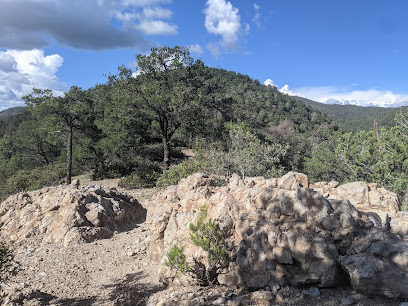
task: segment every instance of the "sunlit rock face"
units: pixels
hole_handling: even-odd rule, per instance
[[[367,294],[378,294],[393,297],[408,297],[408,285],[407,244],[397,236],[385,230],[378,215],[369,211],[361,212],[348,200],[327,198],[317,191],[310,189],[306,175],[290,172],[281,178],[267,179],[259,177],[242,180],[235,174],[230,180],[228,186],[214,187],[210,178],[203,174],[197,173],[181,181],[179,185],[170,187],[157,193],[151,200],[150,207],[147,218],[152,235],[149,253],[153,260],[163,263],[167,253],[174,243],[184,247],[187,257],[197,257],[205,260],[205,252],[191,243],[190,238],[189,223],[196,223],[201,205],[207,206],[208,217],[216,221],[225,235],[231,258],[231,262],[227,270],[218,277],[219,282],[224,284],[244,285],[250,288],[259,289],[271,284],[291,285],[297,287],[311,286],[326,287],[336,286],[347,280],[347,273],[355,289]]]
[[[400,203],[397,194],[380,187],[375,183],[355,182],[341,185],[337,182],[331,181],[333,182],[319,182],[311,185],[310,187],[322,194],[325,198],[329,199],[348,200],[357,209],[363,212],[374,212],[380,217],[380,221],[384,227],[389,226],[391,232],[403,235],[408,235],[408,213],[406,212],[400,211]]]
[[[146,214],[143,208],[136,200],[118,192],[114,189],[105,189],[97,185],[79,187],[74,185],[45,188],[37,191],[16,194],[10,197],[0,204],[1,235],[7,240],[17,244],[23,244],[26,238],[37,239],[43,243],[60,243],[65,246],[76,243],[90,242],[98,239],[109,238],[117,231],[125,230],[135,225],[139,218]]]

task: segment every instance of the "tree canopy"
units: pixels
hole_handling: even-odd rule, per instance
[[[175,183],[193,171],[206,171],[225,176],[237,171],[242,177],[259,175],[274,176],[292,170],[306,173],[312,181],[333,180],[344,182],[359,180],[375,182],[398,193],[402,198],[407,192],[408,149],[406,145],[408,115],[404,111],[397,115],[392,127],[384,126],[379,119],[377,132],[371,129],[355,132],[345,132],[323,112],[304,103],[300,100],[281,93],[273,86],[266,86],[248,76],[222,69],[208,67],[202,62],[191,57],[187,47],[154,47],[149,54],[137,54],[136,72],[122,65],[116,74],[109,74],[106,82],[85,90],[74,86],[62,96],[55,96],[51,90],[36,89],[24,98],[28,106],[24,112],[0,121],[0,198],[17,191],[27,190],[61,182],[63,177],[68,184],[72,176],[88,171],[96,178],[129,176],[128,185],[151,186],[161,174],[159,184]],[[197,149],[197,159],[182,162],[179,146]]]

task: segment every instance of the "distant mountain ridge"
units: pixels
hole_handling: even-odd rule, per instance
[[[379,126],[390,127],[395,126],[395,122],[394,119],[396,114],[407,109],[407,106],[396,108],[389,108],[368,106],[366,107],[353,105],[327,104],[321,103],[301,97],[293,97],[297,100],[316,109],[317,109],[328,115],[329,118],[339,123],[339,124],[344,131],[353,132],[364,130],[368,131],[373,128],[373,119],[377,120]]]
[[[19,114],[24,112],[25,107],[12,107],[14,108],[9,108],[0,112],[0,120],[3,119],[7,118],[11,116]]]

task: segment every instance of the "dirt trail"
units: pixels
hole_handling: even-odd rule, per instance
[[[143,221],[133,229],[127,232],[116,233],[111,239],[100,240],[90,243],[70,246],[65,248],[61,245],[51,244],[44,245],[27,238],[27,243],[16,250],[16,259],[20,264],[20,272],[12,281],[26,283],[48,294],[48,303],[58,305],[144,305],[148,296],[152,293],[164,288],[158,280],[158,270],[152,265],[147,257],[147,249],[150,239],[148,230]],[[118,180],[105,180],[88,183],[92,184],[99,184],[106,187],[114,187],[137,198],[145,208],[146,200],[154,193],[154,189],[148,189],[127,191],[117,187]]]

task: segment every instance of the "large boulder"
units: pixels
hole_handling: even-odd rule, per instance
[[[408,269],[402,257],[398,257],[395,252],[388,254],[383,252],[380,260],[375,250],[359,248],[359,244],[369,246],[378,241],[380,233],[385,233],[385,248],[403,250],[407,247],[407,243],[383,229],[377,215],[358,211],[348,200],[325,199],[319,192],[308,188],[307,177],[297,173],[290,173],[279,179],[248,178],[244,181],[235,175],[231,179],[228,186],[214,188],[210,178],[202,174],[197,173],[181,181],[179,185],[170,187],[157,193],[151,200],[147,221],[153,234],[149,251],[152,259],[163,263],[170,248],[175,244],[184,247],[187,257],[206,258],[205,252],[191,243],[190,238],[189,223],[196,223],[201,205],[206,205],[209,217],[216,221],[225,235],[232,260],[228,268],[218,279],[220,283],[240,285],[255,289],[265,288],[269,283],[279,283],[280,285],[330,287],[339,284],[346,278],[344,273],[348,274],[354,287],[358,290],[368,294],[381,294],[394,297],[408,297],[406,290],[402,288],[408,274]],[[357,280],[365,273],[357,266],[353,265],[351,256],[360,256],[374,261],[387,262],[388,273],[380,272],[368,275],[375,289],[360,283],[365,283]],[[391,290],[386,283],[391,273],[394,277],[393,281],[400,282],[401,287],[396,286]]]
[[[79,189],[74,185],[45,188],[37,191],[19,193],[11,196],[0,204],[0,221],[2,233],[6,240],[18,244],[22,243],[28,238],[36,239],[43,243],[60,243],[66,246],[73,243],[91,242],[97,239],[110,238],[115,231],[127,229],[135,224],[141,216],[145,214],[144,208],[134,199],[118,192],[114,189],[105,189],[98,185],[92,185]]]
[[[360,211],[365,211],[393,213],[400,211],[400,203],[396,194],[378,186],[374,183],[367,183],[359,181],[340,185],[336,182],[320,182],[310,185],[311,188],[321,193],[324,197],[329,199],[348,200]]]
[[[339,258],[339,262],[350,277],[351,283],[354,289],[369,295],[376,295],[380,294],[392,298],[408,298],[408,243],[400,239],[395,235],[386,231],[373,227],[363,235],[355,238],[351,245],[347,250],[346,255]]]
[[[309,186],[320,193],[327,199],[348,200],[357,209],[362,212],[369,213],[376,213],[380,218],[379,220],[383,227],[390,226],[391,232],[397,233],[403,235],[408,235],[408,213],[400,211],[400,203],[397,194],[380,187],[374,183],[356,182],[339,185],[340,184],[334,181],[330,182],[318,182]]]

